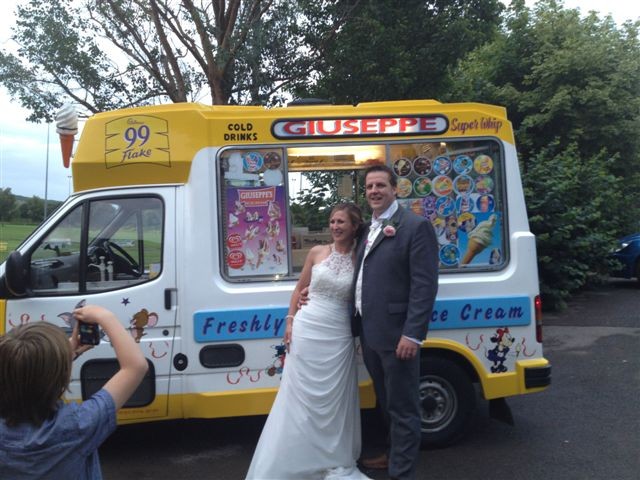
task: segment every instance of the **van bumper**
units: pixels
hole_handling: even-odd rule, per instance
[[[547,364],[546,366],[532,367],[524,367],[524,380],[526,389],[541,388],[549,386],[551,382],[551,365]]]

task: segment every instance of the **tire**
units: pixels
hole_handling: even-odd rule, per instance
[[[471,419],[472,414],[475,408],[476,394],[473,384],[468,374],[455,362],[447,359],[436,357],[427,357],[421,360],[420,381],[420,391],[422,430],[422,448],[440,448],[450,445],[459,439],[464,433]]]

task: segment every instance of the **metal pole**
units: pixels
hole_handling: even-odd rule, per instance
[[[47,217],[48,185],[48,180],[49,158],[49,147],[50,127],[50,123],[47,123],[47,134],[46,157],[45,181],[44,207],[44,221]]]

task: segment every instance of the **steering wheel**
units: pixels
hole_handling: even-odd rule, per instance
[[[118,244],[109,240],[105,240],[102,245],[108,253],[108,258],[113,262],[114,268],[114,272],[124,273],[132,275],[136,277],[140,277],[142,273],[139,265],[131,255]]]

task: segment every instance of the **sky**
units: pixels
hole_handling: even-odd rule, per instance
[[[63,167],[58,136],[56,132],[55,124],[50,125],[30,123],[25,120],[29,113],[20,106],[18,102],[11,100],[4,87],[0,86],[0,188],[11,188],[12,193],[29,197],[34,196],[55,200],[65,200],[72,190],[71,170]],[[631,2],[627,0],[564,0],[565,8],[579,8],[582,14],[586,14],[593,9],[602,16],[609,14],[620,24],[627,20],[640,20],[640,2]],[[0,4],[0,48],[4,50],[15,48],[10,39],[10,30],[14,22],[15,5],[25,0],[3,0]],[[536,4],[535,0],[526,0],[529,6]],[[82,128],[82,121],[78,127]]]

